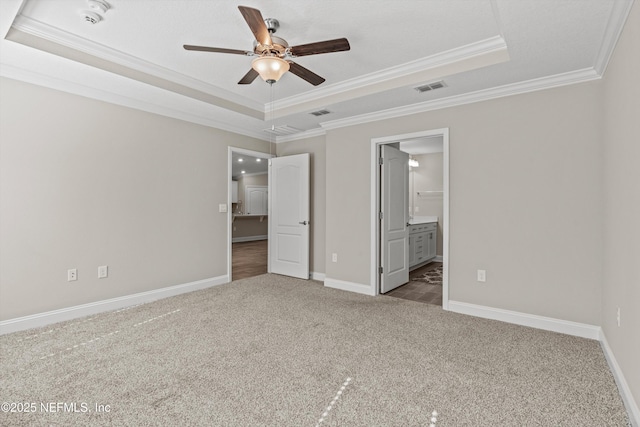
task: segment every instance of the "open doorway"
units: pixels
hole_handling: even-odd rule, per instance
[[[266,273],[268,269],[268,159],[274,156],[269,154],[249,150],[229,147],[229,194],[228,261],[228,269],[230,280],[236,280]]]
[[[448,308],[448,289],[449,189],[448,176],[449,152],[448,129],[436,129],[436,130],[372,139],[372,213],[372,241],[377,242],[372,255],[374,286],[377,294],[385,291],[387,295],[403,297],[429,303],[441,304],[444,309]],[[402,255],[393,255],[388,249],[386,239],[385,211],[390,205],[384,190],[384,167],[378,158],[382,146],[392,147],[409,156],[412,166],[408,168],[408,192],[406,196],[407,210],[407,221],[403,231],[406,235],[406,244]],[[400,265],[397,260],[402,257],[409,273],[405,284],[389,291],[389,286],[385,286],[385,266],[390,255],[396,260],[396,266]],[[442,284],[433,285],[438,281]]]

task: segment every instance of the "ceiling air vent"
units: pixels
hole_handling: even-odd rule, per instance
[[[417,87],[413,88],[417,91],[421,93],[446,87],[448,86],[443,82],[445,81],[438,81],[431,83],[427,84]]]
[[[302,130],[297,128],[286,125],[282,125],[280,126],[273,126],[272,128],[264,129],[264,132],[270,133],[275,135],[278,136],[290,135],[302,132]]]
[[[331,111],[324,109],[316,111],[310,113],[311,115],[318,116],[326,115],[332,113]]]

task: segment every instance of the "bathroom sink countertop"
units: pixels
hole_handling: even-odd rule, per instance
[[[409,223],[410,225],[427,223],[431,223],[439,221],[437,216],[414,216],[414,217],[410,219]]]

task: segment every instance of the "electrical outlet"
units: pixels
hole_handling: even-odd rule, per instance
[[[486,282],[486,270],[477,270],[477,281],[480,282]]]
[[[99,266],[98,269],[98,277],[99,279],[108,277],[108,266],[104,265],[106,266]]]
[[[70,281],[76,281],[77,279],[77,269],[69,269],[67,272],[67,280]]]
[[[620,327],[621,325],[621,310],[618,306],[617,311],[617,326]]]
[[[222,213],[226,213],[227,211],[227,204],[219,204],[219,212]]]
[[[337,253],[332,253],[332,262],[336,262],[338,261],[338,257]]]

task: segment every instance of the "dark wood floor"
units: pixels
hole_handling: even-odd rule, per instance
[[[436,285],[427,283],[423,281],[412,280],[413,278],[418,277],[430,270],[436,268],[442,264],[437,262],[433,262],[410,272],[409,282],[385,294],[385,295],[420,302],[442,306],[442,285]]]
[[[240,242],[232,244],[232,280],[236,280],[244,278],[251,277],[267,273],[267,262],[268,240],[259,240],[261,241]]]

